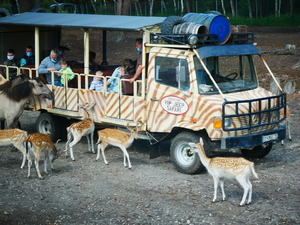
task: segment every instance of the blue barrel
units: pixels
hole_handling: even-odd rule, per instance
[[[229,20],[224,16],[220,14],[216,13],[189,13],[182,17],[185,22],[192,22],[197,23],[203,25],[207,28],[208,32],[208,34],[218,34],[219,36],[218,40],[215,41],[219,44],[225,44],[230,37],[231,33],[231,26]]]

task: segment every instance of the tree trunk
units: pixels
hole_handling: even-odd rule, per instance
[[[235,9],[234,5],[233,0],[230,0],[230,3],[232,15],[233,17],[237,16],[235,14]]]
[[[186,9],[187,13],[190,13],[191,12],[190,7],[189,0],[186,0],[186,7],[187,11]]]
[[[20,13],[29,12],[31,10],[30,5],[30,0],[22,0],[19,2],[20,6]]]
[[[290,0],[290,15],[293,15],[293,0]]]
[[[248,0],[248,4],[249,14],[249,18],[252,18],[252,11],[251,2],[252,1]]]
[[[130,14],[131,10],[130,12],[131,6],[131,0],[124,0],[123,5],[122,15],[130,15]]]
[[[93,0],[90,0],[91,3],[95,14],[97,14],[97,11]]]
[[[223,15],[226,15],[226,13],[224,4],[224,0],[221,0],[222,9],[223,11]]]
[[[149,0],[149,6],[150,4],[149,11],[149,16],[153,16],[153,8],[154,0]]]
[[[116,10],[116,15],[123,15],[121,14],[122,12],[122,2],[123,4],[122,0],[118,0],[116,1],[117,5]]]

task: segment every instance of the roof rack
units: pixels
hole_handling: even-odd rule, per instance
[[[218,45],[218,34],[165,34],[158,33],[154,34],[150,34],[150,43],[153,44],[173,44],[190,45],[189,40],[193,37],[197,37],[198,39],[196,44],[194,44],[197,48],[203,46]],[[254,42],[254,34],[252,33],[232,33],[231,37],[229,39],[226,43],[227,44],[253,44]]]

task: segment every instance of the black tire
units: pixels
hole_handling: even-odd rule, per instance
[[[46,13],[46,10],[44,8],[36,7],[32,9],[31,8],[30,12],[39,13]]]
[[[218,11],[208,11],[203,14],[210,14],[219,15],[223,15]]]
[[[170,151],[171,158],[175,167],[179,172],[187,174],[193,174],[200,173],[200,171],[205,168],[204,167],[200,160],[199,155],[196,153],[189,152],[190,146],[189,147],[189,142],[191,142],[198,143],[200,138],[200,134],[195,133],[186,131],[187,132],[182,132],[180,133],[172,139],[170,149],[171,153]],[[202,135],[203,140],[204,144],[204,148],[207,155],[208,157],[210,153],[209,145],[207,143],[207,137],[206,135]]]
[[[242,154],[247,158],[262,158],[266,156],[271,151],[272,147],[273,144],[271,143],[267,143],[269,144],[257,146],[252,149],[253,150],[241,149]]]
[[[63,127],[61,122],[61,118],[53,115],[49,113],[41,113],[36,122],[36,132],[40,133],[49,134],[53,142],[54,141],[64,138],[62,137],[63,131]]]
[[[11,16],[10,12],[8,10],[4,8],[0,8],[0,17],[2,17]]]
[[[178,24],[182,23],[185,21],[181,18],[183,17],[175,16],[170,16],[166,18],[163,22],[161,28],[161,33],[164,34],[171,34],[174,26]]]

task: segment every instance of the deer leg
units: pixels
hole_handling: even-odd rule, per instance
[[[287,121],[287,122],[288,136],[290,142],[292,140],[290,128],[290,121]]]
[[[31,177],[30,176],[30,169],[32,164],[31,159],[29,151],[27,155],[28,163],[28,173],[27,178]]]
[[[213,176],[214,182],[214,195],[213,202],[215,202],[217,197],[217,192],[219,180],[219,177],[215,176]]]
[[[39,169],[39,157],[37,154],[35,157],[35,164],[36,170],[38,174],[38,176],[40,179],[44,179],[41,175]]]
[[[125,149],[124,147],[120,149],[123,151],[124,159],[124,167],[127,167],[126,159],[127,157],[128,164],[128,168],[131,168],[131,163],[129,157],[129,155],[126,149],[126,147]]]
[[[250,204],[252,200],[252,185],[249,178],[248,177],[247,181],[249,188],[249,194],[247,204]]]
[[[69,131],[67,135],[66,150],[68,148],[70,143],[72,139],[72,135]],[[66,157],[68,155],[68,151],[66,151],[65,153]]]
[[[73,155],[73,146],[78,143],[81,139],[82,136],[78,137],[76,136],[75,138],[73,135],[73,140],[69,145],[70,147],[69,151],[70,149],[70,156],[73,161],[75,161],[75,159]]]
[[[22,170],[25,164],[26,158],[26,152],[22,152],[23,156],[22,165],[21,163],[21,168]]]
[[[236,177],[237,180],[243,188],[244,190],[244,192],[242,200],[240,203],[240,207],[241,206],[245,205],[245,201],[249,191],[249,187],[250,188],[248,184],[244,175]]]
[[[105,164],[109,165],[108,164],[108,163],[105,156],[104,151],[107,145],[107,144],[102,142],[101,146],[101,150],[102,154]]]
[[[93,141],[94,137],[93,138],[94,134],[94,131],[92,131],[90,135],[91,141],[91,148],[93,153],[95,153],[94,146],[94,139]]]
[[[96,161],[99,159],[100,155],[100,149],[102,148],[102,144],[101,143],[97,145],[97,154]]]
[[[223,201],[227,200],[226,199],[226,197],[224,189],[224,183],[223,179],[220,179],[220,186],[222,193]]]
[[[91,145],[89,137],[89,133],[87,136],[86,134],[86,138],[88,143],[88,151],[91,152],[91,146],[89,145]]]
[[[47,169],[47,162],[49,155],[49,154],[47,151],[44,156],[44,170],[45,174],[48,174]]]

